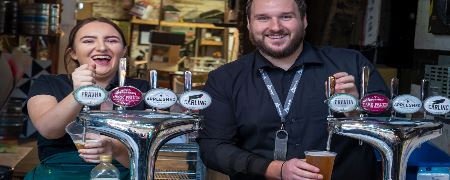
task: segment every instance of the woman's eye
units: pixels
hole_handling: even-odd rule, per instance
[[[120,41],[116,39],[107,39],[106,42],[111,43],[117,43]]]
[[[93,43],[95,41],[90,39],[86,39],[81,41],[83,42],[81,43]]]

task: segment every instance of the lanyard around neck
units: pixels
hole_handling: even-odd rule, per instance
[[[285,103],[283,107],[282,104],[276,91],[268,75],[263,69],[259,69],[260,72],[263,80],[275,105],[277,111],[281,119],[282,125],[282,129],[284,128],[284,124],[286,121],[285,119],[290,109],[298,84],[300,81],[303,71],[303,65],[296,73],[292,82],[287,96],[285,102]]]

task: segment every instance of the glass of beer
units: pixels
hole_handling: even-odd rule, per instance
[[[100,133],[96,131],[88,129],[85,129],[84,131],[84,127],[82,125],[75,122],[71,122],[66,126],[65,130],[70,136],[74,143],[78,150],[79,149],[84,149],[84,145],[87,143],[94,142],[98,142],[99,140]],[[85,132],[84,142],[83,140],[83,136]]]
[[[320,169],[319,173],[323,175],[323,180],[330,180],[336,155],[336,153],[328,151],[305,151],[306,161],[308,163]]]

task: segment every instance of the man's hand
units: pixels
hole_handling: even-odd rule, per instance
[[[358,99],[359,99],[359,93],[355,84],[355,80],[354,76],[347,74],[349,73],[343,72],[339,72],[333,75],[336,78],[335,93],[343,93],[350,94],[354,96]]]
[[[319,174],[320,170],[318,168],[307,163],[303,160],[294,158],[285,162],[279,161],[272,161],[269,165],[268,169],[266,171],[266,178],[269,179],[295,180],[313,180],[317,179],[318,180],[323,179],[323,175]]]

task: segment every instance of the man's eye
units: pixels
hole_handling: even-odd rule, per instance
[[[284,20],[288,20],[292,19],[292,16],[290,15],[284,15],[286,16],[282,16],[281,19]]]
[[[267,21],[270,19],[267,17],[262,16],[260,17],[255,18],[259,21]]]

